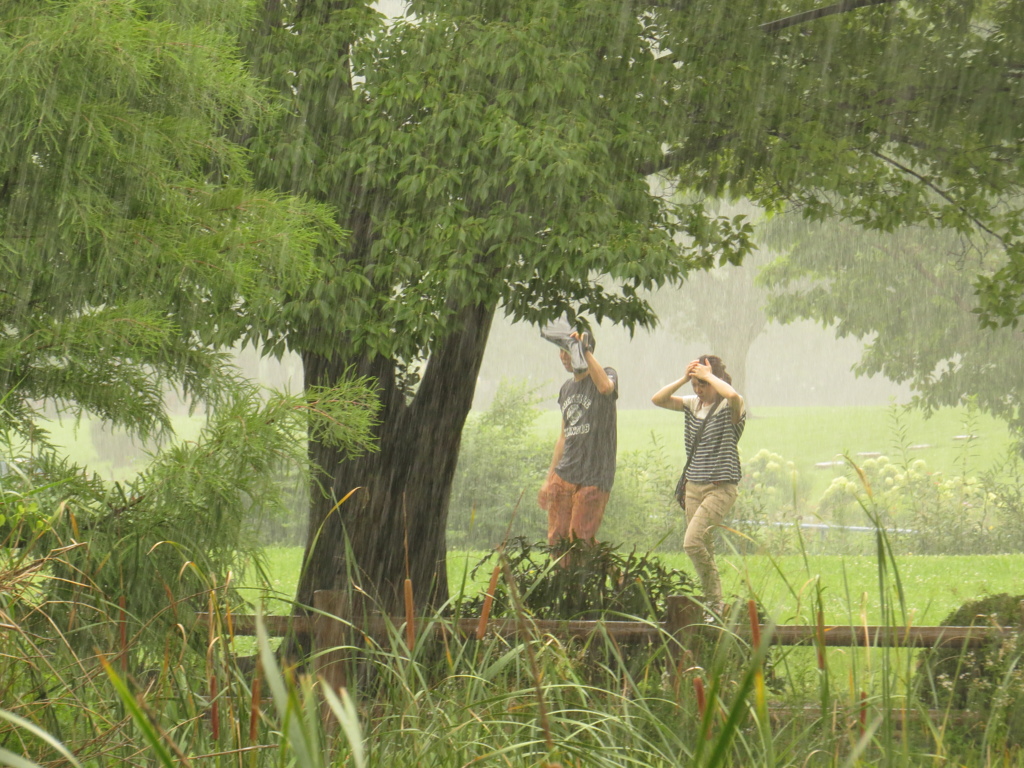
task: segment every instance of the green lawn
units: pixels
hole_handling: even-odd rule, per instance
[[[740,447],[747,458],[765,447],[792,461],[813,480],[813,492],[820,492],[842,468],[815,469],[815,464],[835,460],[838,454],[883,452],[896,459],[898,445],[915,446],[909,454],[926,460],[930,469],[953,473],[983,474],[1004,456],[1011,442],[1003,423],[978,415],[969,417],[963,409],[947,409],[926,420],[920,413],[904,414],[895,422],[893,409],[882,407],[843,408],[759,408],[751,415]],[[812,557],[807,563],[791,556],[772,560],[762,556],[724,556],[719,559],[727,592],[744,596],[755,595],[779,622],[786,623],[806,616],[807,599],[815,578],[821,577],[829,621],[840,623],[859,619],[861,611],[875,618],[879,602],[876,565],[871,558]],[[984,557],[904,557],[898,563],[915,623],[935,623],[968,598],[1004,591],[1023,594],[1024,555]],[[681,414],[653,408],[620,412],[620,453],[648,448],[653,435],[663,443],[667,455],[682,466]],[[267,551],[274,592],[285,601],[293,596],[302,551],[292,548],[273,548]],[[77,430],[67,424],[55,428],[54,439],[68,447],[74,460],[87,464],[96,459],[87,423]],[[558,412],[542,411],[535,428],[553,443],[558,427]],[[454,586],[460,584],[467,554],[452,552],[449,567]],[[183,438],[194,437],[198,420],[183,418],[175,422]],[[684,554],[665,556],[677,567],[690,569]],[[968,433],[977,436],[969,441],[955,438]]]
[[[1005,458],[1012,441],[1004,422],[982,414],[969,415],[966,409],[942,409],[929,418],[916,411],[906,413],[887,407],[765,407],[756,409],[749,416],[740,445],[741,458],[747,459],[765,448],[794,463],[801,474],[810,480],[810,498],[816,499],[836,475],[843,474],[843,466],[820,468],[818,464],[840,461],[843,454],[849,454],[856,462],[868,458],[859,454],[883,453],[895,461],[902,456],[901,445],[906,446],[909,459],[925,459],[930,470],[959,475],[984,473]],[[652,439],[660,440],[668,457],[681,467],[686,460],[682,440],[683,414],[652,407],[648,409],[619,411],[619,454],[650,447]],[[543,411],[536,424],[538,433],[554,442],[559,426],[558,411]],[[971,440],[957,439],[967,434],[974,435]]]
[[[857,460],[862,453],[885,453],[895,460],[900,456],[899,443],[912,447],[908,456],[925,459],[930,469],[956,474],[984,472],[1005,456],[1011,440],[1004,423],[980,414],[968,416],[966,409],[943,409],[927,420],[919,411],[901,415],[897,426],[891,407],[763,407],[751,412],[740,446],[743,458],[748,458],[765,448],[795,463],[799,471],[810,479],[815,498],[843,468],[816,468],[817,464],[838,460],[845,452]],[[668,458],[680,466],[686,461],[682,441],[682,414],[654,408],[619,411],[619,454],[650,448],[652,438],[660,441]],[[62,423],[51,422],[46,425],[56,443],[65,447],[71,459],[111,478],[122,479],[130,474],[128,468],[116,468],[99,456],[93,444],[88,419],[77,425],[69,420]],[[538,434],[553,445],[558,432],[558,412],[554,410],[540,411],[535,427]],[[194,439],[202,423],[201,417],[177,416],[172,420],[179,439]],[[977,436],[969,441],[955,438],[969,433]]]
[[[877,561],[870,557],[814,556],[806,559],[796,556],[773,558],[758,556],[718,556],[725,593],[744,598],[754,597],[766,608],[774,622],[782,624],[813,623],[813,599],[817,581],[822,585],[826,623],[843,624],[878,623],[882,616]],[[936,625],[949,613],[968,600],[997,593],[1024,594],[1024,554],[989,556],[910,556],[897,558],[897,574],[903,587],[908,618],[914,625]],[[301,548],[269,548],[266,553],[274,591],[285,600],[293,597],[301,560]],[[459,590],[465,572],[478,562],[483,553],[451,551],[448,558],[450,584],[453,594]],[[662,556],[665,563],[694,575],[687,557],[683,554]],[[485,580],[468,581],[467,593],[486,588]],[[889,599],[895,600],[895,580],[890,578],[885,589]],[[268,605],[270,612],[287,612],[283,601]]]

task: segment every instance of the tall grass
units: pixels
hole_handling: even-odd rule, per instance
[[[17,766],[310,766],[698,766],[989,766],[1017,764],[1023,735],[1014,730],[1011,713],[1021,706],[1018,643],[999,646],[998,677],[990,682],[995,705],[977,722],[948,705],[936,713],[917,694],[917,685],[940,691],[944,682],[918,663],[919,653],[895,648],[826,648],[822,640],[825,623],[920,625],[924,599],[888,540],[877,497],[869,491],[859,497],[865,517],[874,523],[872,556],[846,560],[812,557],[802,537],[792,558],[722,554],[727,587],[738,601],[728,616],[675,637],[648,615],[636,617],[658,630],[649,645],[627,646],[605,631],[574,641],[539,631],[507,559],[476,583],[467,567],[453,568],[460,585],[455,600],[487,588],[492,572],[502,580],[521,636],[462,635],[447,614],[387,620],[379,633],[344,625],[337,642],[303,659],[281,658],[264,626],[255,641],[234,635],[239,590],[211,565],[186,557],[159,569],[169,589],[147,591],[145,600],[127,600],[122,585],[87,576],[84,565],[103,567],[119,554],[117,547],[94,564],[81,556],[81,542],[36,534],[44,491],[4,501],[22,516],[0,550],[0,765]],[[776,621],[819,627],[815,644],[804,648],[772,648],[772,621],[761,636],[752,622],[758,604]],[[272,591],[276,612],[290,613],[294,585],[285,577]],[[975,656],[957,655],[956,669],[977,670]],[[164,543],[139,555],[148,563],[169,549]],[[947,583],[957,579],[945,559]]]
[[[601,631],[575,642],[539,632],[514,598],[523,634],[518,640],[462,635],[446,616],[419,617],[411,640],[402,620],[388,621],[380,632],[349,631],[347,640],[303,665],[279,659],[264,628],[260,630],[256,659],[239,655],[229,603],[217,589],[209,592],[210,624],[182,623],[168,631],[158,652],[114,632],[110,646],[85,655],[64,639],[65,627],[28,631],[30,617],[46,617],[47,607],[32,600],[32,571],[1,571],[0,687],[5,713],[0,724],[0,763],[20,768],[55,764],[194,766],[473,766],[832,766],[1014,765],[1020,746],[995,717],[970,729],[958,728],[951,714],[935,716],[912,696],[913,654],[895,649],[845,649],[848,665],[839,673],[833,653],[792,650],[816,658],[813,695],[768,686],[765,665],[772,633],[737,632],[751,621],[743,603],[724,625],[693,627],[685,651],[664,631],[638,656]],[[909,613],[897,563],[880,529],[877,535],[876,595],[892,625],[903,626]],[[346,685],[333,690],[317,675],[318,661],[328,651],[343,658]],[[821,590],[812,584],[805,607],[813,625],[822,612]],[[118,625],[116,601],[93,599],[108,608],[94,620]],[[42,573],[62,553],[54,552],[31,561]],[[506,569],[506,585],[514,594],[515,586]]]

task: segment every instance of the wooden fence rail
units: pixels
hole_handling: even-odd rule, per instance
[[[335,690],[345,686],[350,673],[351,645],[363,634],[382,639],[390,632],[401,631],[410,647],[419,638],[456,634],[466,637],[500,636],[504,638],[550,636],[566,639],[607,636],[618,642],[659,642],[671,637],[670,653],[681,659],[696,652],[696,640],[723,631],[722,626],[705,624],[703,606],[688,596],[672,596],[667,599],[668,609],[664,622],[597,620],[480,619],[474,618],[455,619],[413,618],[410,627],[405,616],[386,617],[363,610],[353,610],[345,593],[319,590],[314,596],[314,616],[263,616],[263,624],[269,636],[306,635],[317,652],[312,660],[316,675]],[[972,648],[1010,633],[1014,629],[997,626],[920,626],[914,627],[829,625],[822,626],[758,624],[756,629],[739,620],[728,630],[749,641],[789,646],[814,645],[858,647],[935,647]],[[257,623],[255,615],[230,615],[230,631],[237,635],[255,635]],[[823,716],[816,708],[773,708],[771,717],[788,721],[799,716]],[[969,719],[971,712],[924,712],[931,719],[952,717],[958,722]],[[905,719],[923,715],[902,710],[893,710],[899,728]],[[208,626],[213,617],[209,614],[199,614],[199,621]],[[850,716],[862,717],[859,709]],[[225,616],[218,617],[223,628]]]
[[[654,641],[669,634],[681,640],[688,633],[707,632],[700,604],[686,596],[668,597],[668,615],[663,622],[587,620],[491,619],[482,626],[478,618],[466,618],[455,620],[413,619],[418,634],[428,632],[436,636],[453,632],[465,636],[484,634],[503,637],[550,635],[562,638],[587,638],[594,635],[605,635],[623,642]],[[817,641],[826,646],[865,647],[979,647],[990,639],[1003,636],[1012,630],[996,626],[912,626],[908,627],[832,625],[822,626],[760,624],[758,628],[759,636],[772,644],[789,646],[812,645]],[[407,621],[404,616],[385,617],[377,615],[357,616],[345,609],[346,601],[341,593],[317,592],[313,606],[323,614],[311,617],[263,616],[264,625],[269,636],[312,635],[315,647],[328,648],[333,636],[337,637],[343,624],[371,635],[385,634],[389,627],[403,627]],[[235,635],[255,635],[256,616],[232,614],[231,618],[232,630]],[[748,623],[739,622],[733,630],[739,637],[750,640],[753,631]],[[208,614],[199,614],[199,620],[205,624],[211,620]]]

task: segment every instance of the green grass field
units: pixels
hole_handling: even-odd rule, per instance
[[[759,408],[750,415],[741,446],[745,458],[766,448],[793,462],[811,481],[812,493],[818,494],[843,467],[815,468],[817,463],[834,461],[840,454],[885,453],[896,460],[900,445],[911,446],[910,456],[925,459],[930,469],[953,474],[982,474],[998,463],[1006,454],[1012,440],[1002,422],[961,409],[944,409],[928,419],[918,412],[903,413],[887,407],[795,408]],[[745,596],[753,594],[769,608],[777,621],[786,622],[800,613],[810,581],[819,574],[825,589],[831,621],[844,622],[863,607],[870,614],[878,602],[876,566],[870,558],[811,558],[807,565],[797,558],[733,557],[722,555],[722,570],[727,592]],[[1017,574],[1024,572],[1024,555],[976,558],[907,558],[899,562],[911,607],[918,613],[917,622],[936,622],[969,597],[1003,591],[1024,591]],[[654,438],[661,442],[669,459],[683,465],[682,414],[654,408],[619,412],[620,454],[648,448]],[[71,423],[53,426],[54,441],[67,447],[72,459],[103,473],[111,467],[94,449],[87,421],[77,428]],[[274,591],[285,600],[292,597],[299,566],[299,549],[268,549]],[[553,443],[558,429],[558,412],[541,411],[535,426],[539,435]],[[175,426],[182,439],[194,438],[201,421],[184,417],[175,420]],[[458,584],[467,555],[453,552],[449,563],[453,584]],[[675,567],[689,568],[685,555],[665,556]],[[956,438],[967,433],[976,436],[970,441]]]
[[[881,619],[881,594],[877,561],[871,557],[813,556],[806,559],[798,556],[783,557],[719,555],[719,564],[725,593],[744,599],[755,597],[777,624],[813,624],[813,598],[817,582],[822,586],[826,624],[878,624]],[[896,573],[904,591],[908,620],[915,625],[938,625],[946,615],[968,600],[999,593],[1024,594],[1024,554],[985,556],[910,556],[896,558]],[[301,561],[301,548],[269,548],[266,553],[273,590],[279,599],[268,604],[269,612],[288,612],[285,602],[293,597]],[[457,594],[464,578],[484,553],[453,551],[448,556],[449,582],[453,594]],[[663,555],[664,563],[694,575],[685,553]],[[466,593],[476,593],[486,588],[486,580],[467,578]],[[895,602],[895,578],[890,578],[885,587],[887,599]]]
[[[765,447],[791,461],[811,479],[813,494],[824,488],[843,467],[815,468],[816,463],[834,461],[840,454],[885,453],[896,460],[900,444],[911,447],[910,456],[925,459],[930,469],[953,474],[981,474],[1000,462],[1012,442],[1003,423],[981,415],[970,415],[963,409],[946,409],[927,419],[915,412],[903,414],[884,407],[843,408],[758,408],[750,418],[740,447],[747,458]],[[847,622],[864,612],[871,617],[879,605],[876,563],[870,558],[845,557],[780,558],[720,556],[721,568],[727,592],[745,597],[755,595],[779,622],[789,622],[801,614],[814,579],[820,577],[825,592],[829,621]],[[898,563],[916,623],[936,623],[947,613],[971,597],[1000,592],[1023,592],[1024,555],[988,557],[907,557]],[[661,442],[668,457],[682,466],[681,414],[653,408],[620,412],[620,453],[646,449],[654,438]],[[54,427],[54,439],[67,447],[73,459],[100,471],[111,466],[95,453],[87,422],[76,429],[70,423]],[[285,601],[293,596],[302,551],[292,548],[271,548],[267,553],[274,582],[271,589]],[[541,411],[535,426],[539,435],[554,442],[558,427],[557,411]],[[467,554],[452,552],[448,565],[454,589],[460,583]],[[184,418],[175,421],[179,434],[186,439],[195,436],[199,420]],[[689,569],[685,554],[665,556],[673,566]],[[956,438],[967,433],[976,436],[970,441]]]
[[[944,409],[927,418],[919,411],[906,412],[888,407],[764,407],[750,413],[740,445],[741,458],[746,459],[765,449],[795,463],[797,468],[809,481],[811,498],[817,498],[835,476],[843,474],[842,455],[847,454],[856,461],[867,459],[862,454],[883,453],[895,461],[902,457],[904,445],[909,459],[925,459],[930,470],[956,475],[985,473],[1003,460],[1013,441],[1004,423],[984,414],[969,414],[967,409]],[[648,409],[619,411],[619,454],[646,449],[654,439],[660,441],[668,457],[681,467],[686,462],[682,439],[683,419],[682,414],[652,407]],[[559,431],[558,411],[544,411],[535,423],[538,433],[554,442]],[[836,466],[820,468],[815,465],[840,461]],[[967,434],[975,436],[969,440],[961,439]]]
[[[981,474],[1003,459],[1012,441],[1004,423],[982,414],[969,415],[966,409],[943,409],[927,419],[921,412],[899,412],[898,425],[891,407],[764,407],[751,411],[740,446],[743,458],[748,458],[765,448],[795,463],[800,472],[809,478],[813,491],[823,490],[842,467],[816,468],[817,464],[837,461],[845,453],[857,460],[860,454],[883,453],[896,461],[901,454],[900,443],[910,448],[909,457],[925,459],[930,469],[956,474]],[[654,439],[659,441],[669,459],[681,467],[686,459],[682,441],[683,415],[653,407],[644,409],[619,411],[619,454],[648,449]],[[115,480],[127,476],[126,468],[117,468],[94,447],[88,419],[77,425],[71,421],[48,423],[54,441],[65,448],[72,460]],[[558,411],[542,410],[534,426],[538,435],[553,445],[558,433]],[[202,423],[201,417],[178,416],[172,420],[179,439],[194,439]],[[956,439],[968,433],[976,436],[971,440]],[[140,456],[134,465],[140,466],[145,458]]]

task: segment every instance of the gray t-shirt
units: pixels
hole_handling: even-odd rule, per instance
[[[604,368],[605,372],[614,385],[614,391],[608,395],[601,395],[590,375],[577,382],[573,377],[563,384],[558,397],[565,437],[564,450],[555,471],[566,482],[586,486],[595,486],[605,491],[611,491],[615,473],[617,442],[617,426],[616,403],[618,392],[617,374],[613,368]]]

